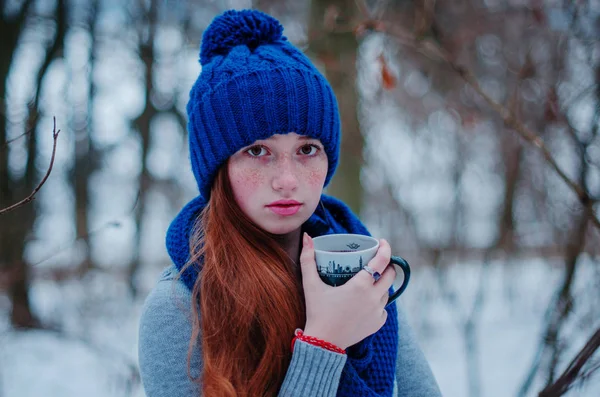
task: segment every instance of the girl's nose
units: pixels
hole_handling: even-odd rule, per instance
[[[282,192],[292,192],[296,190],[298,186],[298,179],[296,175],[296,170],[290,159],[286,159],[281,161],[274,171],[275,173],[272,182],[272,186],[274,190]]]

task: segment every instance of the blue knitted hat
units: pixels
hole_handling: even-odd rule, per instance
[[[328,158],[329,166],[325,184],[329,182],[337,166],[340,141],[340,121],[337,103],[331,86],[305,55],[296,48],[282,35],[283,27],[275,18],[256,10],[230,10],[215,18],[203,34],[200,56],[202,71],[192,88],[187,106],[190,155],[192,169],[201,195],[206,201],[210,196],[210,190],[217,171],[234,152],[260,139],[265,139],[273,135],[294,132],[321,140]]]

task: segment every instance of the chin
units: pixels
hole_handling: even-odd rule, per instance
[[[259,223],[258,226],[267,232],[272,234],[281,235],[287,234],[297,230],[301,227],[304,221],[300,219],[294,220],[291,219],[287,220],[282,220],[270,222]]]

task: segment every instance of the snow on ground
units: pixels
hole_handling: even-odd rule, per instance
[[[532,363],[541,339],[544,324],[543,316],[557,286],[562,282],[562,268],[552,267],[543,262],[528,261],[524,263],[495,263],[490,266],[485,289],[484,305],[477,330],[481,395],[487,397],[516,396]],[[481,268],[473,265],[452,266],[443,276],[451,293],[456,294],[454,304],[440,295],[440,288],[432,269],[421,269],[413,279],[402,304],[405,308],[444,395],[460,397],[469,395],[468,390],[466,351],[463,329],[464,321],[473,304],[473,299]],[[588,283],[595,278],[589,276],[598,269],[590,262],[584,262],[579,268],[576,279],[576,289],[590,291]],[[574,341],[567,354],[569,360],[573,357],[600,323],[600,317],[596,315],[595,326],[573,335]],[[581,389],[571,391],[567,396],[600,396],[600,379],[595,379]],[[528,395],[535,395],[543,386],[537,382]],[[598,303],[598,295],[588,297]],[[572,316],[577,319],[579,313],[575,310]],[[568,364],[562,362],[560,372]],[[579,306],[583,309],[586,305],[582,302]]]
[[[136,370],[137,324],[143,299],[129,300],[126,287],[103,274],[96,274],[79,281],[64,284],[60,289],[50,282],[40,282],[32,285],[32,303],[43,319],[63,326],[63,332],[45,331],[16,332],[9,329],[5,316],[0,322],[0,397],[57,397],[144,396]],[[484,304],[477,330],[481,384],[481,396],[491,397],[515,396],[531,363],[540,340],[543,313],[561,277],[561,268],[529,260],[527,263],[491,264],[484,290]],[[461,325],[472,304],[479,278],[481,267],[467,264],[450,268],[438,279],[432,269],[415,269],[409,288],[401,300],[445,397],[468,397],[468,386],[465,347]],[[572,391],[567,396],[599,396],[600,382],[594,379],[583,388]],[[591,279],[589,271],[596,271],[591,265],[580,269],[577,279],[580,289]],[[571,350],[580,348],[586,336],[591,333],[591,328],[579,333]],[[149,288],[161,270],[157,268],[147,269],[146,277]],[[444,282],[446,294],[442,297],[439,279]],[[0,310],[8,306],[0,299]],[[539,383],[529,395],[539,391]]]

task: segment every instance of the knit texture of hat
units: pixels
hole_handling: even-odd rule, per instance
[[[292,45],[283,34],[283,27],[275,18],[256,10],[230,10],[215,18],[204,32],[200,52],[201,73],[192,88],[187,106],[190,155],[192,169],[201,195],[206,201],[210,196],[210,190],[217,171],[232,154],[258,140],[267,138],[273,135],[293,132],[321,140],[329,162],[325,185],[329,183],[338,162],[340,139],[340,120],[337,102],[331,86],[305,55]]]

